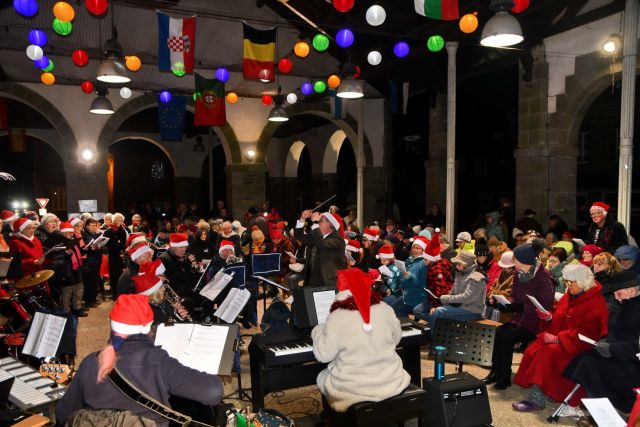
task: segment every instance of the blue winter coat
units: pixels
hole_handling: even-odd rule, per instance
[[[406,276],[402,276],[400,282],[402,289],[404,303],[413,306],[420,304],[426,300],[426,284],[427,267],[422,257],[416,258],[411,257],[405,261],[405,266],[410,275]]]

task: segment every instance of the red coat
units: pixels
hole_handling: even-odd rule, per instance
[[[636,389],[636,393],[638,393],[636,400],[630,415],[628,423],[628,427],[635,427],[636,424],[639,419],[640,421],[640,390]]]
[[[554,311],[552,320],[543,327],[536,340],[528,346],[514,380],[515,383],[523,387],[539,386],[545,395],[557,401],[563,401],[576,384],[563,377],[562,372],[575,355],[594,347],[578,339],[578,333],[597,341],[607,334],[608,311],[605,300],[601,293],[601,285],[596,282],[596,286],[576,298],[570,298],[569,292],[562,297]],[[558,344],[544,344],[543,337],[545,332],[555,335],[560,339]],[[578,405],[581,398],[585,397],[584,391],[581,387],[569,403],[573,406]]]
[[[11,254],[18,253],[22,255],[22,259],[21,263],[24,276],[44,269],[43,265],[37,265],[33,262],[43,256],[43,249],[40,241],[35,235],[31,241],[19,234],[16,234],[12,239],[10,245],[10,250]]]

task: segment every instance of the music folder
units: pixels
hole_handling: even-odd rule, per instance
[[[252,254],[252,264],[253,274],[258,275],[263,275],[276,274],[280,272],[281,260],[281,253],[271,253],[267,254]]]
[[[53,357],[57,356],[60,345],[67,321],[65,317],[56,316],[52,314],[47,314],[40,312],[36,312],[33,319],[28,335],[23,348],[23,353],[37,358],[46,357]]]

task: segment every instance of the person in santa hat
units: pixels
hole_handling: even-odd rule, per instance
[[[112,222],[108,229],[102,235],[110,239],[106,245],[108,250],[109,280],[113,299],[117,299],[117,284],[119,279],[125,268],[124,259],[126,248],[126,242],[128,235],[127,229],[124,225],[124,215],[115,212],[112,216]],[[106,216],[105,223],[106,225]]]
[[[405,317],[426,300],[427,294],[425,290],[427,269],[423,255],[428,243],[427,237],[419,236],[413,239],[411,250],[411,255],[405,262],[405,266],[406,272],[403,273],[400,283],[402,290],[402,296],[394,300],[391,305],[397,316]]]
[[[73,425],[95,425],[84,419],[75,417],[90,417],[95,419],[101,414],[94,412],[101,409],[127,411],[142,418],[155,422],[157,426],[168,426],[169,422],[163,417],[132,400],[120,391],[107,377],[116,366],[121,375],[134,384],[144,393],[168,406],[170,395],[178,396],[210,406],[220,403],[223,393],[223,385],[218,377],[184,366],[159,346],[155,346],[148,336],[153,320],[153,312],[145,295],[121,295],[116,301],[110,313],[111,335],[108,345],[101,350],[85,357],[64,396],[57,404],[55,412],[57,423]],[[122,416],[112,411],[107,411],[114,423]],[[137,425],[148,425],[139,420]],[[76,412],[86,408],[89,412]]]
[[[367,268],[376,269],[381,265],[381,261],[377,258],[380,248],[385,244],[380,238],[380,229],[369,227],[364,229],[362,237],[363,255],[362,264]]]
[[[141,266],[152,261],[154,250],[147,244],[145,240],[129,247],[127,251],[127,255],[130,260],[126,268],[121,275],[116,285],[115,284],[118,295],[135,293],[134,286],[132,278],[138,275]]]
[[[392,245],[383,245],[378,252],[377,256],[381,264],[379,270],[381,274],[380,281],[384,284],[382,288],[384,295],[383,301],[390,305],[397,299],[402,297],[402,293],[401,282],[402,274],[395,263],[395,257]],[[386,268],[382,268],[383,265]]]
[[[624,226],[620,223],[616,221],[613,215],[609,214],[610,206],[604,202],[595,201],[590,208],[590,213],[592,222],[589,227],[588,236],[585,242],[595,244],[607,252],[614,253],[618,247],[628,244],[628,240],[627,233]]]
[[[381,301],[381,296],[376,292],[372,292],[370,277],[360,269],[354,268],[347,270],[338,270],[337,275],[337,287],[338,291],[325,324],[317,325],[311,332],[314,355],[318,361],[330,364],[327,368],[320,372],[316,381],[324,400],[335,412],[344,412],[353,404],[365,401],[377,402],[399,394],[410,384],[410,375],[403,369],[402,361],[395,350],[402,336],[400,323],[392,309],[385,303]]]
[[[165,289],[163,285],[164,281],[161,274],[156,271],[165,271],[161,261],[157,260],[140,266],[140,275],[132,277],[135,287],[135,294],[148,296],[150,305],[154,313],[152,329],[150,335],[155,337],[155,332],[157,325],[166,323],[172,321],[179,321],[183,320],[188,316],[188,312],[184,307],[180,306],[176,309],[166,302],[164,295]]]
[[[307,258],[305,270],[305,286],[319,287],[324,286],[334,287],[336,283],[337,271],[346,268],[344,232],[344,224],[342,220],[337,214],[313,212],[312,210],[304,210],[296,224],[294,235],[296,239],[309,246],[307,253]],[[307,219],[311,220],[313,224],[309,233],[304,233],[304,224]]]
[[[187,254],[189,247],[188,235],[183,233],[171,233],[170,238],[169,249],[159,257],[166,269],[165,275],[169,281],[173,290],[181,297],[185,299],[185,303],[192,305],[196,303],[198,296],[194,293],[192,289],[195,285],[201,273],[197,269],[195,260],[190,260]]]
[[[13,231],[13,222],[19,218],[19,216],[16,212],[9,210],[2,210],[0,213],[0,222],[2,225],[0,228],[6,242],[10,241],[10,238]]]
[[[21,263],[22,274],[27,275],[42,270],[45,259],[41,241],[34,235],[36,227],[34,222],[25,218],[19,218],[12,222],[13,229],[12,238],[9,245],[11,254],[15,257],[20,257]]]

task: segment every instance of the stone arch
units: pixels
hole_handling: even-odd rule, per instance
[[[357,153],[357,143],[358,139],[357,135],[358,123],[352,116],[347,116],[345,120],[335,118],[330,110],[330,105],[327,103],[310,103],[298,102],[285,108],[289,117],[300,115],[313,115],[324,118],[335,125],[346,134],[355,152]],[[265,160],[266,147],[277,128],[285,122],[276,122],[268,121],[261,134],[256,145],[256,155],[255,162],[264,164]],[[365,133],[364,144],[364,166],[369,165],[373,165],[373,157],[372,150],[367,137]]]
[[[338,159],[340,152],[340,150],[347,136],[345,132],[341,128],[332,134],[325,149],[325,153],[323,157],[323,163],[322,172],[326,174],[331,173],[337,173],[337,167]]]
[[[53,141],[47,139],[46,142],[50,144],[65,162],[69,159],[69,155],[74,151],[71,149],[77,142],[74,132],[62,113],[48,100],[33,90],[17,83],[7,82],[0,82],[0,93],[8,98],[21,102],[36,110],[46,118],[51,124],[58,137]],[[41,138],[40,135],[35,137]]]
[[[306,144],[302,141],[298,140],[293,143],[288,150],[284,168],[284,178],[297,178],[297,175],[300,157],[303,151],[306,147]]]
[[[111,142],[113,136],[117,130],[127,118],[143,110],[156,107],[157,103],[156,97],[153,92],[148,92],[141,96],[135,98],[122,105],[109,119],[103,127],[98,138],[98,149],[106,151]],[[240,163],[242,159],[239,143],[232,127],[227,122],[224,126],[214,127],[212,128],[222,143],[225,153],[227,164],[236,163]],[[195,104],[190,99],[186,108],[191,112],[195,112]]]
[[[142,140],[148,142],[152,144],[161,150],[169,160],[171,163],[175,175],[177,172],[177,168],[174,160],[172,156],[168,150],[160,143],[152,138],[144,136],[138,136],[133,134],[131,135],[123,136],[114,140],[110,141],[108,145],[110,146],[121,141],[129,139],[133,139]]]

